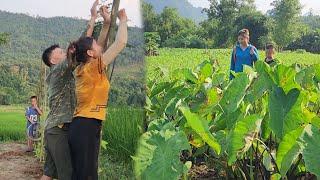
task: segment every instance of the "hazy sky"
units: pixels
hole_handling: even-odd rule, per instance
[[[5,10],[11,12],[22,13],[26,13],[34,16],[38,15],[44,17],[62,16],[73,17],[80,17],[86,19],[90,18],[90,8],[95,0],[0,0],[0,10]],[[142,23],[140,9],[140,0],[120,0],[120,8],[125,8],[128,15],[128,19],[130,20],[129,25],[131,26],[135,25],[140,27]],[[106,0],[105,3],[112,2],[112,0]]]
[[[3,10],[18,13],[26,13],[30,15],[36,16],[37,15],[45,17],[61,16],[74,17],[80,17],[86,19],[90,17],[90,12],[89,10],[94,0],[0,0],[0,10]],[[142,26],[141,14],[140,7],[140,0],[121,0],[120,8],[126,8],[129,20],[131,20],[129,23],[130,26]],[[304,14],[313,8],[313,12],[320,15],[320,0],[299,0],[304,7],[302,14]],[[274,0],[256,0],[256,4],[258,9],[265,12],[271,8],[270,3]],[[208,0],[187,0],[194,5],[200,7],[208,7],[209,5]],[[105,2],[112,2],[112,0],[108,0]]]
[[[308,12],[309,12],[310,9],[313,9],[313,12],[316,14],[320,15],[320,0],[300,0],[300,2],[303,6],[303,8],[302,13],[304,14]],[[273,2],[273,0],[255,0],[257,8],[261,11],[264,12],[272,8],[270,5],[271,2]],[[187,0],[190,2],[195,6],[200,7],[208,7],[209,5],[208,1],[206,0]]]

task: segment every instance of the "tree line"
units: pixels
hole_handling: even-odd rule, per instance
[[[143,2],[142,6],[144,21],[144,26],[146,42],[146,48],[151,48],[158,45],[155,42],[161,47],[198,48],[231,48],[236,42],[237,33],[240,29],[247,28],[250,32],[250,40],[252,44],[261,49],[263,49],[266,43],[275,43],[280,50],[288,50],[303,49],[315,53],[319,53],[319,43],[318,39],[320,26],[320,20],[319,16],[315,15],[311,12],[303,16],[301,14],[302,6],[298,0],[275,0],[271,3],[272,9],[264,13],[258,10],[254,0],[209,0],[211,6],[203,9],[203,13],[207,14],[207,19],[198,23],[186,18],[182,17],[175,8],[165,7],[162,12],[157,14],[151,4]]]

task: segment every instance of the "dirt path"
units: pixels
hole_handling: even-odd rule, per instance
[[[42,174],[42,163],[39,162],[35,157],[33,153],[27,153],[25,152],[26,148],[26,145],[24,144],[13,142],[9,142],[11,143],[1,143],[0,146],[0,180],[35,180],[40,178]]]

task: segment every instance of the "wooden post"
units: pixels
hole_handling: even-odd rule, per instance
[[[35,144],[36,149],[36,155],[42,163],[44,160],[44,155],[45,157],[44,148],[44,127],[43,125],[45,121],[46,116],[47,104],[47,87],[45,82],[46,76],[46,68],[45,64],[41,61],[40,62],[40,67],[39,80],[37,96],[38,96],[38,103],[43,113],[41,120],[41,127],[40,129],[41,133],[41,137],[39,142],[38,140]]]
[[[43,62],[41,60],[40,62],[40,72],[39,74],[40,78],[39,76],[38,92],[37,91],[38,101],[39,106],[44,112],[46,108],[46,106],[45,108],[46,104],[46,86],[45,82],[46,74],[46,68]]]
[[[112,8],[111,13],[111,22],[109,31],[107,35],[107,42],[105,48],[104,46],[105,51],[115,40],[116,32],[116,24],[118,9],[119,11],[120,0],[113,0]],[[113,63],[109,65],[108,66],[108,73],[109,81],[111,81],[112,76],[115,64],[115,61],[113,61]]]

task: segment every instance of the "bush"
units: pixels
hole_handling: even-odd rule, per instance
[[[3,92],[0,92],[0,105],[10,105],[12,102],[12,97],[9,95]]]
[[[289,46],[285,49],[293,50],[304,49],[308,52],[315,53],[320,53],[320,32],[318,31],[316,31],[309,34],[305,35],[288,45]]]
[[[307,53],[305,49],[298,49],[294,52],[301,54]]]
[[[147,56],[151,56],[158,55],[158,51],[160,39],[160,36],[158,32],[146,32],[144,33],[145,43],[145,53]]]

